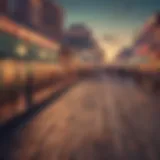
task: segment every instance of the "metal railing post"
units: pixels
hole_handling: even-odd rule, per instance
[[[26,106],[27,104],[28,110],[33,104],[33,74],[30,62],[27,64],[27,78],[25,88],[26,102]]]
[[[0,89],[1,91],[4,87],[4,71],[2,66],[0,66]]]

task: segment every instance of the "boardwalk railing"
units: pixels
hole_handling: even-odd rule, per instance
[[[36,73],[29,70],[23,81],[19,71],[19,68],[16,69],[12,76],[10,73],[8,80],[6,77],[5,69],[4,67],[0,67],[0,124],[11,119],[16,116],[21,114],[25,112],[33,106],[42,102],[55,92],[64,88],[75,81],[76,80],[76,76],[75,76],[71,73],[67,74],[63,74],[59,72],[55,73],[55,72],[51,73],[47,70],[45,71],[50,73],[46,74],[48,73],[43,73],[35,75]],[[6,83],[9,81],[11,83]]]
[[[145,70],[145,71],[137,69],[125,68],[111,67],[107,67],[104,69],[107,74],[114,75],[118,77],[127,78],[131,78],[138,84],[139,84],[146,89],[154,91],[159,91],[160,89],[160,72],[157,70],[153,71]]]

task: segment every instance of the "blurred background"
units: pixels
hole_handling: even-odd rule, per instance
[[[0,145],[0,159],[13,159],[17,160],[24,159],[89,159],[94,159],[94,154],[97,159],[107,159],[108,157],[112,159],[160,159],[159,142],[159,112],[160,100],[159,96],[160,86],[160,0],[124,0],[118,1],[112,0],[0,0],[0,138],[4,140]]]

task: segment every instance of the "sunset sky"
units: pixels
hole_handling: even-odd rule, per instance
[[[148,17],[152,15],[156,11],[160,11],[160,0],[57,0],[57,2],[61,4],[65,9],[66,15],[66,22],[65,20],[66,27],[73,23],[80,22],[84,22],[93,29],[95,36],[99,41],[101,45],[105,50],[108,58],[112,59],[119,49],[126,45],[130,43],[133,37],[137,31],[143,24]]]

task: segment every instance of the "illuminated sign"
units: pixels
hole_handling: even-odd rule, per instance
[[[26,55],[28,51],[27,47],[25,45],[21,44],[20,44],[18,45],[17,45],[16,49],[16,53],[20,56],[22,57]]]
[[[52,41],[47,39],[40,35],[35,33],[28,29],[23,27],[4,17],[0,17],[0,30],[2,30],[6,32],[10,33],[18,37],[19,38],[29,41],[33,43],[35,43],[43,47],[50,48],[50,49],[54,49],[58,50],[60,46],[56,42],[52,42]]]

